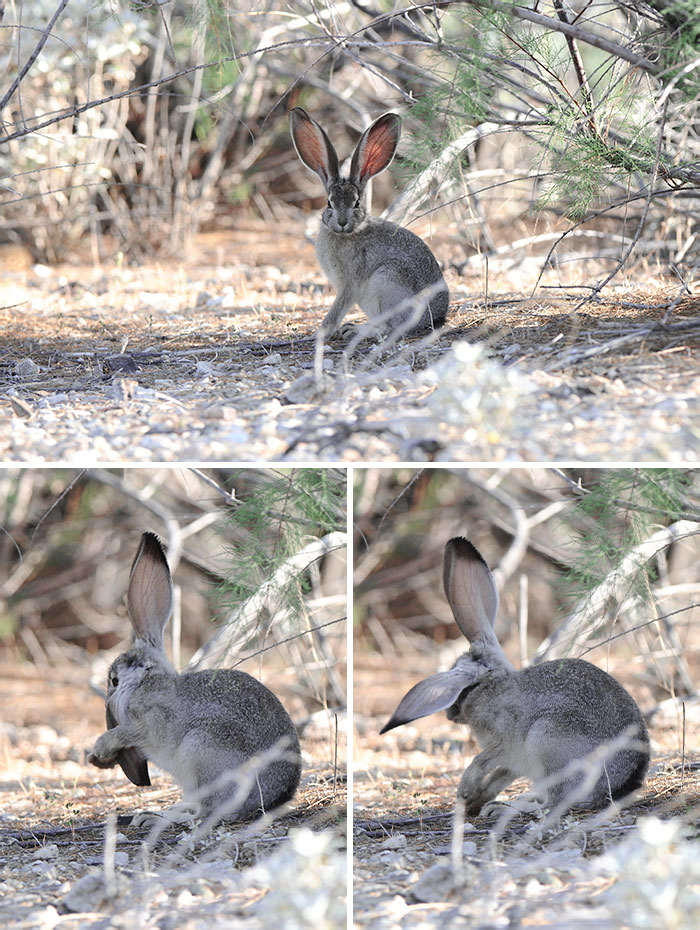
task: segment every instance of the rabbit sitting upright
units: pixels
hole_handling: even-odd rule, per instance
[[[447,672],[436,674],[418,683],[406,694],[382,732],[445,708],[448,719],[470,725],[482,749],[462,775],[457,794],[468,814],[476,814],[517,776],[544,783],[547,805],[558,810],[597,807],[631,792],[642,785],[649,763],[649,739],[641,712],[632,697],[615,679],[592,664],[578,659],[554,660],[516,671],[504,655],[493,630],[498,604],[498,596],[492,574],[476,548],[464,538],[455,537],[446,544],[444,562],[444,583],[447,599],[460,629],[472,646]]]
[[[328,194],[328,205],[324,211],[316,246],[317,255],[324,272],[337,291],[336,298],[322,323],[320,333],[326,339],[338,330],[346,313],[356,304],[384,331],[420,332],[439,328],[444,324],[448,310],[449,294],[437,261],[424,241],[408,230],[393,223],[368,216],[362,204],[364,190],[370,178],[387,168],[394,156],[400,136],[400,118],[391,112],[381,116],[363,133],[353,153],[349,177],[340,177],[338,156],[324,129],[301,108],[297,107],[290,112],[291,135],[298,155],[304,165],[319,176]]]
[[[168,564],[157,535],[144,532],[131,569],[127,600],[134,638],[131,648],[118,657],[109,668],[106,707],[107,731],[100,736],[87,760],[103,769],[119,764],[133,784],[149,786],[148,759],[170,773],[183,791],[184,800],[191,813],[180,815],[176,809],[166,813],[166,819],[184,821],[196,816],[238,819],[273,808],[293,798],[300,778],[300,748],[295,727],[279,700],[268,688],[243,671],[225,669],[183,673],[176,672],[165,655],[163,632],[172,610],[172,583]]]

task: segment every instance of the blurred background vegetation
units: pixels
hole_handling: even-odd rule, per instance
[[[96,469],[0,469],[0,502],[3,534],[0,543],[0,661],[6,670],[30,663],[49,674],[56,668],[90,669],[95,687],[103,687],[109,662],[130,642],[131,632],[124,604],[129,572],[142,531],[156,531],[164,542],[176,588],[175,610],[165,641],[177,668],[194,659],[198,668],[214,665],[238,666],[267,682],[282,697],[298,723],[318,711],[344,709],[346,669],[346,472],[332,469],[240,469],[134,468]]]
[[[640,695],[645,709],[696,695],[700,652],[700,471],[688,469],[503,469],[372,469],[355,471],[354,504],[354,603],[355,663],[392,667],[391,677],[414,673],[418,677],[448,666],[469,647],[456,626],[442,588],[443,545],[454,535],[466,536],[476,545],[494,572],[501,602],[495,630],[508,656],[517,666],[563,656],[582,657],[611,670]],[[378,687],[375,705],[384,709],[385,697]]]
[[[696,0],[554,0],[529,7],[491,0],[418,5],[386,0],[257,0],[241,5],[215,0],[70,0],[3,0],[0,39],[0,240],[27,248],[34,261],[126,257],[135,261],[155,253],[177,255],[197,230],[232,227],[251,214],[273,223],[320,207],[325,199],[317,181],[299,165],[289,138],[287,116],[290,107],[301,104],[327,127],[344,157],[370,120],[390,107],[405,116],[404,140],[392,175],[404,189],[390,215],[401,222],[429,212],[451,227],[457,272],[484,256],[507,253],[517,262],[533,250],[538,262],[568,265],[596,256],[607,275],[624,266],[690,278],[700,262],[696,228],[700,210],[699,36]],[[384,176],[375,194],[379,208],[393,200],[398,189]]]

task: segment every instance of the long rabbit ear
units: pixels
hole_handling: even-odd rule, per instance
[[[459,667],[455,667],[445,672],[436,674],[416,684],[403,698],[390,719],[379,733],[384,733],[396,727],[420,718],[446,709],[454,704],[463,690],[483,678],[489,671],[486,667],[471,663]]]
[[[460,629],[470,642],[495,647],[501,651],[493,629],[498,607],[498,595],[492,574],[480,553],[469,541],[461,537],[455,537],[446,544],[444,558],[444,586],[446,595],[456,621]]]
[[[356,147],[351,160],[350,180],[362,191],[370,178],[387,168],[393,159],[399,142],[401,127],[400,119],[396,114],[387,113],[377,119],[362,135]]]
[[[132,565],[127,597],[128,611],[136,638],[145,641],[159,649],[163,649],[163,631],[171,613],[173,600],[172,581],[167,561],[160,541],[155,534],[147,532],[142,535],[140,545]]]
[[[339,164],[336,151],[322,127],[301,108],[297,107],[290,112],[290,130],[295,148],[300,159],[305,166],[318,175],[327,189],[332,181],[338,180],[339,172]]]

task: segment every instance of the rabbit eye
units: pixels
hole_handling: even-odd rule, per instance
[[[110,677],[110,684],[111,686],[116,688],[118,684],[119,680],[117,675],[113,673]]]
[[[333,206],[332,205],[330,198],[327,201],[327,205],[329,208]]]
[[[355,202],[354,207],[357,208],[360,206],[360,201],[359,197],[358,197]]]

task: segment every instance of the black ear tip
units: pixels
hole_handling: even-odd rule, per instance
[[[149,531],[142,534],[141,541],[132,566],[132,572],[142,556],[146,556],[152,558],[153,560],[162,562],[166,567],[168,564],[167,559],[163,545],[160,539],[155,533]]]
[[[401,724],[401,721],[396,720],[392,717],[384,726],[379,732],[381,735],[393,729]]]
[[[454,537],[446,543],[445,552],[447,556],[451,551],[459,558],[471,559],[479,561],[486,565],[486,561],[474,545],[464,537]]]
[[[141,542],[143,547],[163,553],[163,545],[158,535],[153,532],[147,531],[142,534]]]

